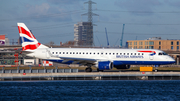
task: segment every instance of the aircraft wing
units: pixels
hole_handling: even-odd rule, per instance
[[[65,61],[75,61],[73,63],[87,64],[92,64],[98,60],[94,59],[84,58],[80,58],[66,57],[59,57]]]
[[[73,61],[74,64],[78,64],[77,63],[85,65],[86,64],[95,64],[95,62],[100,61],[112,61],[110,60],[105,59],[101,60],[93,59],[86,58],[82,58],[68,57],[58,57],[64,60],[64,62],[71,61]]]

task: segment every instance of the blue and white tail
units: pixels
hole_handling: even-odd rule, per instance
[[[20,36],[20,38],[22,46],[22,50],[25,51],[30,51],[35,50],[39,48],[48,48],[48,47],[38,42],[36,39],[24,23],[17,23]]]

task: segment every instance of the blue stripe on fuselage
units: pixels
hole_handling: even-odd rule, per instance
[[[113,61],[113,64],[116,65],[126,65],[124,64],[129,65],[163,65],[175,63],[175,61],[115,61],[117,60]],[[71,64],[74,62],[70,60],[71,61],[63,62],[63,60],[53,60],[49,59],[46,61],[50,61],[60,63],[67,64]]]
[[[175,61],[113,61],[113,64],[116,65],[121,65],[125,64],[132,65],[162,65],[175,63]]]

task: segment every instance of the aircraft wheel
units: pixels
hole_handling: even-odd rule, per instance
[[[97,69],[97,72],[103,72],[103,70],[101,70]]]
[[[92,72],[92,68],[86,68],[85,71],[88,72]]]

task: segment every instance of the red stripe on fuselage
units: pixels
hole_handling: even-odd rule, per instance
[[[140,52],[151,53],[157,53],[154,51],[137,51]]]
[[[39,43],[31,45],[27,45],[23,47],[22,46],[22,50],[27,50],[28,49],[33,50],[38,48],[41,44],[42,43]]]
[[[31,38],[36,39],[31,32],[30,32],[26,30],[22,27],[18,26],[19,33],[24,34],[30,37]]]

